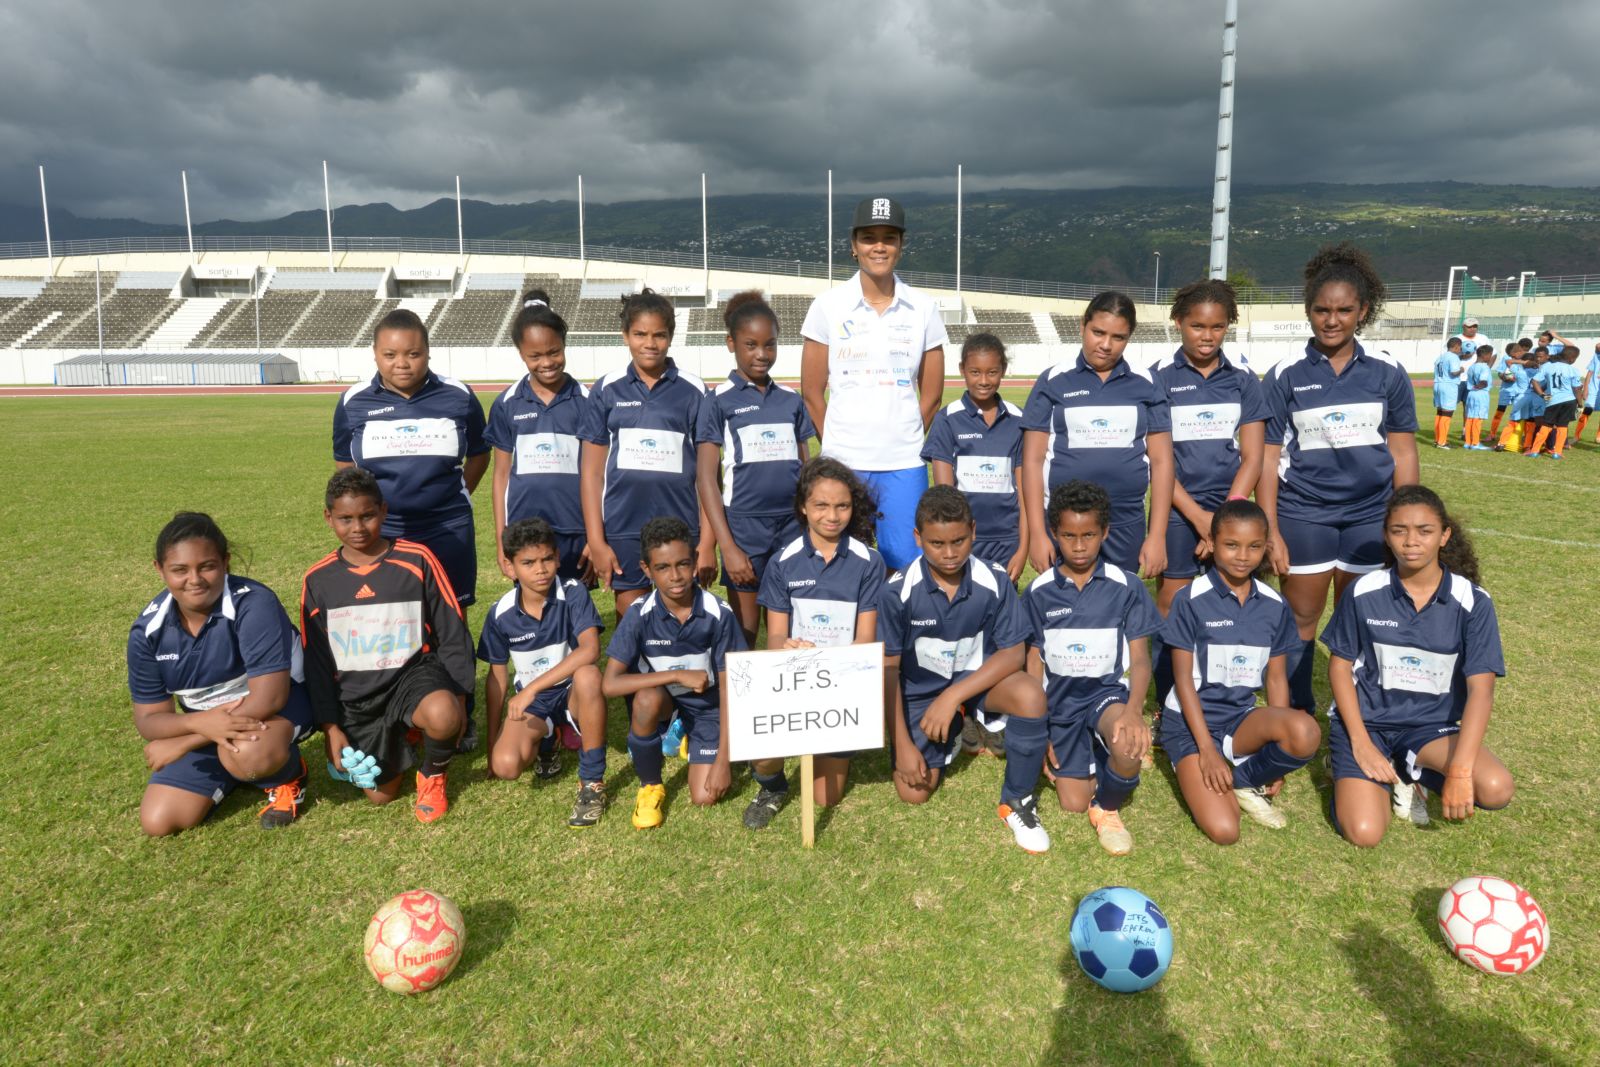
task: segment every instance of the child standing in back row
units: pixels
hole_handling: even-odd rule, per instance
[[[1462,341],[1461,337],[1451,337],[1447,343],[1446,350],[1437,357],[1434,364],[1433,400],[1435,411],[1435,443],[1437,448],[1447,449],[1449,429],[1453,414],[1458,403],[1463,372]]]

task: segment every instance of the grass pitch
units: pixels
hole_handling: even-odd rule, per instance
[[[1422,475],[1472,528],[1502,623],[1508,668],[1487,739],[1518,779],[1512,807],[1459,825],[1395,826],[1379,850],[1360,852],[1339,841],[1324,817],[1329,786],[1319,760],[1285,788],[1289,829],[1275,833],[1247,822],[1236,847],[1210,845],[1189,821],[1163,759],[1125,812],[1137,848],[1120,861],[1101,854],[1085,821],[1041,804],[1054,849],[1042,858],[1020,853],[993,813],[1002,769],[992,758],[963,759],[933,802],[915,811],[896,801],[882,753],[859,760],[844,804],[822,817],[816,851],[801,850],[795,806],[759,835],[738,823],[754,786],[740,773],[731,796],[709,811],[688,804],[682,762],[669,761],[666,826],[641,834],[627,822],[633,789],[620,713],[611,716],[607,819],[594,831],[567,830],[576,761],[553,783],[485,781],[481,751],[452,765],[452,812],[440,825],[419,826],[405,803],[379,810],[324,775],[318,740],[306,743],[313,801],[297,826],[267,835],[254,825],[259,792],[242,788],[201,827],[171,840],[145,840],[136,822],[144,771],[125,686],[123,644],[134,614],[162,587],[149,562],[155,532],[176,509],[209,510],[237,543],[235,570],[267,582],[294,612],[302,570],[334,544],[320,518],[332,395],[6,401],[0,609],[8,648],[0,661],[0,742],[11,763],[0,843],[12,972],[0,995],[8,1032],[0,1060],[19,1062],[594,1063],[1211,1063],[1215,1062],[1590,1063],[1600,1060],[1596,870],[1594,697],[1599,688],[1600,450],[1577,446],[1564,464],[1422,446]],[[1492,979],[1450,959],[1434,929],[1433,908],[1446,885],[1469,873],[1496,873],[1526,885],[1549,914],[1554,943],[1529,976]],[[1130,998],[1103,992],[1071,960],[1067,924],[1078,897],[1102,884],[1132,884],[1157,899],[1174,925],[1172,970],[1156,989]],[[439,990],[409,999],[383,992],[363,970],[359,941],[373,909],[394,892],[420,885],[443,891],[462,905],[469,933],[463,963]],[[473,630],[504,584],[491,560],[486,485],[478,492],[480,580]]]

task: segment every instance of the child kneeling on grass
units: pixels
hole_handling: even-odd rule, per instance
[[[1377,846],[1389,826],[1392,788],[1417,783],[1440,794],[1446,819],[1468,819],[1474,808],[1499,809],[1510,803],[1514,783],[1504,764],[1482,745],[1492,708],[1495,679],[1505,672],[1495,607],[1477,581],[1478,565],[1470,542],[1434,492],[1417,484],[1398,488],[1389,500],[1383,527],[1388,568],[1361,576],[1341,599],[1321,637],[1330,654],[1330,678],[1337,714],[1331,717],[1329,743],[1334,782],[1334,821],[1348,841],[1363,848]]]
[[[558,578],[562,563],[558,534],[544,519],[516,519],[504,528],[501,551],[516,584],[496,602],[485,619],[478,647],[478,657],[490,665],[486,687],[490,765],[494,777],[513,781],[537,759],[540,777],[553,777],[560,772],[559,758],[548,741],[562,724],[574,720],[581,743],[578,796],[568,826],[584,828],[597,824],[604,809],[605,741],[605,705],[597,663],[602,622],[586,587],[575,580]],[[508,662],[514,672],[508,681]]]
[[[1161,744],[1173,763],[1185,803],[1202,832],[1221,845],[1238,840],[1241,810],[1268,827],[1283,828],[1286,818],[1270,802],[1267,788],[1314,757],[1322,736],[1315,719],[1290,707],[1286,657],[1300,647],[1294,616],[1277,591],[1257,578],[1267,551],[1269,530],[1265,513],[1252,501],[1236,499],[1224,502],[1214,512],[1209,536],[1213,549],[1213,569],[1200,575],[1174,599],[1162,636],[1173,657],[1173,683],[1161,721]],[[1268,707],[1256,707],[1256,692],[1265,687]]]
[[[687,523],[676,517],[655,517],[645,523],[640,534],[640,560],[653,591],[630,604],[612,636],[602,687],[605,698],[633,696],[628,747],[640,783],[631,822],[638,829],[655,828],[664,821],[665,790],[662,779],[661,735],[675,708],[684,721],[688,747],[690,797],[696,805],[712,805],[726,793],[732,780],[726,741],[725,656],[746,648],[741,628],[730,606],[697,584],[695,544]]]
[[[423,759],[416,780],[415,816],[423,823],[434,822],[448,811],[445,771],[465,726],[464,696],[475,687],[476,667],[470,634],[443,566],[425,546],[403,539],[389,540],[380,533],[387,511],[376,479],[362,468],[346,468],[335,473],[326,486],[324,518],[342,545],[308,570],[303,585],[301,616],[308,689],[317,721],[326,735],[331,775],[359,786],[374,804],[388,804],[400,794],[401,774],[414,760],[410,730],[422,733]]]
[[[915,537],[922,554],[886,584],[880,602],[878,626],[885,648],[888,690],[893,709],[895,787],[903,802],[924,804],[938,787],[944,770],[954,761],[961,739],[964,714],[1008,717],[1011,739],[998,812],[1021,848],[1034,854],[1047,851],[1051,840],[1037,818],[1035,792],[1048,739],[1044,693],[1037,679],[1024,672],[1029,624],[1004,565],[974,555],[975,522],[966,496],[953,486],[937,485],[925,491],[915,512]]]
[[[1023,598],[1031,623],[1028,670],[1044,682],[1048,708],[1049,740],[1047,760],[1063,811],[1086,812],[1102,847],[1112,855],[1128,854],[1133,841],[1118,813],[1138,785],[1141,762],[1152,740],[1141,711],[1152,675],[1148,637],[1161,629],[1162,621],[1153,599],[1137,576],[1099,557],[1111,521],[1111,496],[1099,486],[1076,479],[1052,489],[1045,520],[1060,562],[1034,579]]]

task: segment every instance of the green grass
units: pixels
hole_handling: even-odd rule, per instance
[[[612,715],[608,817],[595,831],[567,830],[574,768],[552,784],[486,782],[481,752],[454,765],[450,817],[424,828],[403,804],[378,810],[323,775],[319,742],[308,743],[314,801],[298,825],[267,836],[254,825],[259,793],[241,789],[203,827],[170,840],[145,840],[135,817],[145,776],[124,682],[123,643],[133,616],[161,586],[148,560],[155,532],[176,508],[208,509],[240,544],[241,570],[272,585],[293,609],[302,570],[332,544],[319,516],[332,396],[6,401],[0,614],[8,644],[0,663],[0,746],[10,759],[0,853],[10,971],[0,1002],[10,1033],[0,1060],[49,1062],[592,1063],[1207,1063],[1212,1062],[1591,1063],[1600,1058],[1600,1019],[1593,770],[1600,760],[1592,718],[1600,671],[1596,590],[1600,453],[1584,445],[1563,464],[1423,447],[1423,473],[1472,527],[1501,616],[1508,667],[1488,739],[1519,781],[1513,806],[1462,825],[1398,826],[1370,853],[1345,846],[1327,825],[1321,761],[1285,789],[1290,828],[1276,834],[1249,824],[1234,848],[1211,846],[1186,818],[1167,767],[1147,775],[1127,814],[1137,850],[1122,861],[1103,856],[1083,820],[1045,812],[1055,849],[1043,858],[1021,854],[993,815],[1002,767],[990,758],[962,762],[933,803],[915,811],[897,802],[881,754],[860,760],[846,801],[822,819],[817,849],[801,851],[793,807],[764,835],[738,823],[752,786],[742,774],[730,799],[707,811],[688,804],[681,762],[669,763],[667,824],[645,835],[627,823],[632,791],[620,716]],[[1549,913],[1554,947],[1532,975],[1490,979],[1449,958],[1433,928],[1432,907],[1450,881],[1480,871],[1523,882]],[[1067,922],[1080,895],[1104,884],[1133,884],[1158,900],[1172,920],[1177,947],[1170,975],[1151,993],[1123,998],[1098,989],[1072,963]],[[461,904],[470,934],[461,968],[437,991],[407,999],[384,992],[365,974],[358,949],[370,912],[390,894],[424,884]],[[488,551],[489,508],[479,492],[481,603],[503,588]]]

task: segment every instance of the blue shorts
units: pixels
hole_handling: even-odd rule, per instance
[[[1426,744],[1438,738],[1460,733],[1460,722],[1427,726],[1375,727],[1368,724],[1367,733],[1381,754],[1390,760],[1403,781],[1419,781],[1422,769],[1417,755]],[[1350,739],[1336,710],[1330,712],[1329,748],[1334,781],[1351,778],[1373,782],[1362,770],[1354,757]],[[1386,783],[1373,783],[1383,785],[1386,790],[1392,788]]]
[[[1433,391],[1433,405],[1437,412],[1453,412],[1461,398],[1460,390],[1453,385],[1443,388],[1436,386]]]
[[[161,785],[208,797],[217,804],[237,786],[244,783],[232,776],[224,767],[213,743],[188,753],[150,775],[147,785]],[[313,713],[303,684],[293,683],[288,700],[278,716],[290,721],[294,728],[291,744],[297,744],[314,732]],[[290,760],[296,758],[296,752],[290,752]]]
[[[1089,707],[1069,715],[1051,711],[1048,715],[1049,742],[1057,762],[1054,773],[1060,777],[1075,778],[1088,778],[1096,776],[1100,768],[1099,754],[1107,751],[1107,746],[1097,729],[1098,720],[1109,705],[1127,700],[1125,692],[1106,696]]]
[[[553,734],[560,725],[568,725],[578,734],[578,727],[568,714],[568,705],[571,689],[570,681],[550,690],[540,692],[526,712],[546,721],[548,733]]]
[[[692,709],[676,703],[676,714],[683,721],[688,745],[688,763],[698,765],[712,764],[720,751],[721,737],[720,711],[717,707],[704,710]]]
[[[613,591],[629,591],[649,588],[651,584],[642,569],[641,550],[641,540],[637,537],[608,537],[608,543],[614,554],[622,574],[600,575],[602,584],[609,586]]]
[[[981,560],[996,564],[1003,568],[1007,566],[1019,547],[1019,540],[1014,536],[1007,539],[978,540],[974,542],[972,554]]]
[[[1489,396],[1487,390],[1475,390],[1468,394],[1465,403],[1465,417],[1479,419],[1488,417],[1489,405]]]
[[[940,770],[954,763],[960,746],[964,717],[960,711],[952,718],[944,744],[931,741],[922,730],[921,721],[932,699],[915,701],[907,700],[904,704],[904,711],[912,743],[917,747],[927,767],[931,770]]]
[[[470,518],[464,522],[432,529],[422,533],[393,534],[386,530],[384,537],[398,536],[423,545],[438,559],[456,595],[458,603],[463,609],[475,602],[477,567],[474,526]]]
[[[1169,706],[1164,706],[1161,713],[1160,726],[1160,744],[1174,766],[1186,757],[1199,754],[1197,743],[1181,710],[1175,710]],[[1247,757],[1236,756],[1233,750],[1233,737],[1243,723],[1257,708],[1253,706],[1242,710],[1235,710],[1219,713],[1206,709],[1206,726],[1213,742],[1219,752],[1235,766]]]
[[[557,531],[556,536],[556,547],[558,555],[558,569],[557,576],[559,580],[582,581],[582,554],[588,545],[585,533],[566,533]]]
[[[1172,578],[1193,578],[1201,572],[1201,564],[1194,554],[1200,542],[1200,535],[1194,526],[1174,509],[1170,515],[1165,537],[1167,561],[1162,576]]]
[[[736,546],[749,557],[755,574],[755,584],[747,586],[733,583],[725,567],[722,573],[722,583],[731,591],[758,592],[768,561],[786,545],[801,536],[801,529],[797,518],[792,512],[779,515],[750,515],[728,512],[726,516]]]
[[[924,465],[906,469],[882,471],[855,471],[876,498],[881,515],[876,524],[877,548],[891,570],[902,570],[920,554],[913,535],[916,508],[928,484],[928,468]]]
[[[1333,569],[1359,574],[1380,570],[1383,565],[1383,521],[1381,516],[1361,522],[1311,521],[1289,518],[1279,515],[1279,530],[1288,550],[1291,574],[1319,573]]]

